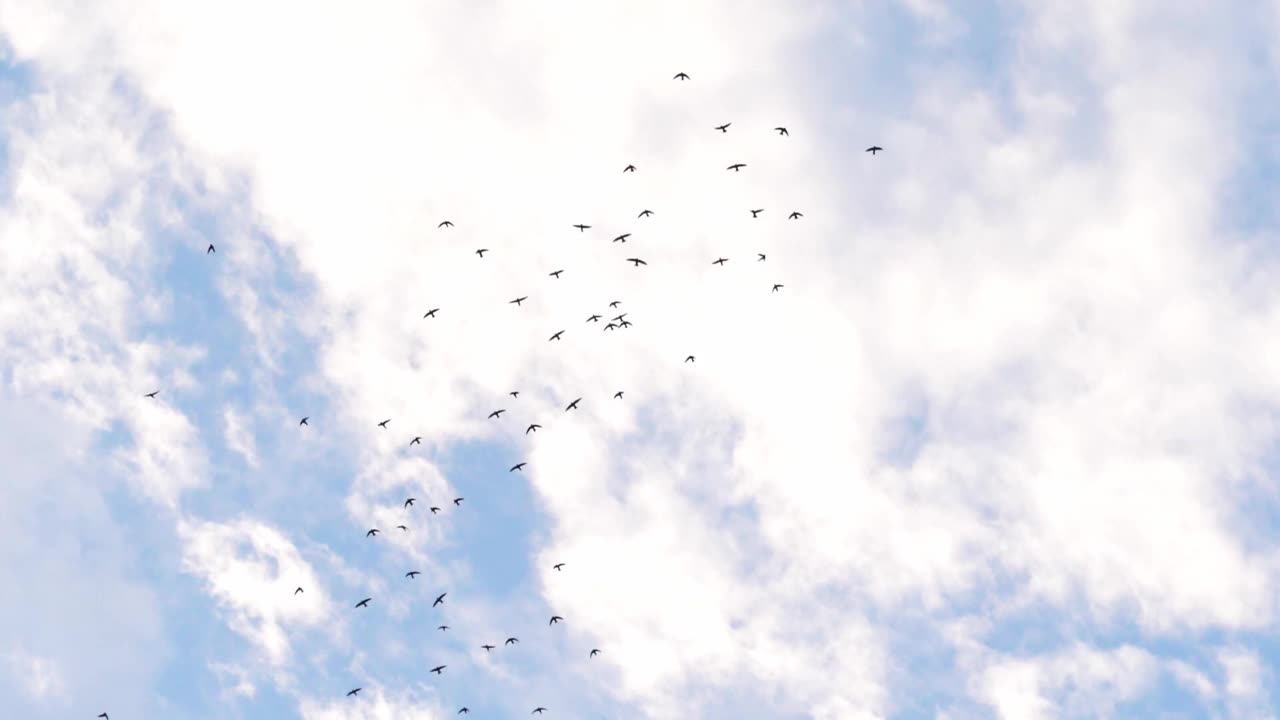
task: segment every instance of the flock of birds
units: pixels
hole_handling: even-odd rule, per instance
[[[607,331],[630,327],[634,324],[626,318],[628,312],[623,312],[609,320],[603,329]],[[434,598],[431,608],[443,605],[448,592],[443,592]],[[630,257],[625,259],[635,267],[648,265],[646,261],[638,257]],[[565,412],[577,409],[583,398],[578,397],[566,405]],[[407,510],[415,506],[418,498],[410,497],[404,500],[402,509]],[[488,419],[500,419],[507,409],[499,408],[489,413]],[[354,609],[367,608],[373,598],[367,597],[354,604]],[[726,170],[740,172],[747,164],[738,162],[727,166]],[[614,243],[626,243],[632,233],[624,233],[612,239]],[[441,676],[448,666],[443,664],[431,668],[429,672]],[[505,638],[504,647],[520,643],[519,637],[512,636]],[[422,317],[435,318],[442,308],[430,308]],[[530,422],[525,431],[526,435],[537,431],[542,425]],[[555,626],[564,620],[560,615],[551,615],[548,625]],[[410,570],[403,576],[411,581],[421,575],[420,571]],[[509,472],[522,471],[528,463],[520,462],[510,467]],[[377,528],[370,528],[366,533],[366,538],[374,538],[382,532]],[[789,136],[788,128],[781,126],[772,129],[780,136]],[[641,219],[654,215],[653,210],[643,209],[636,218]],[[571,226],[581,232],[591,229],[591,225],[579,223]],[[549,710],[545,707],[537,705],[530,714],[541,715]],[[727,133],[732,123],[726,123],[713,128],[722,133]],[[874,156],[884,148],[874,145],[864,151]],[[711,264],[723,267],[730,258],[718,257]],[[520,306],[529,296],[519,296],[508,303]],[[478,646],[487,653],[495,650],[497,646],[485,643]],[[346,693],[347,697],[356,697],[364,688],[356,687]],[[681,71],[672,78],[684,82],[691,77]],[[591,313],[586,322],[599,322],[604,316]],[[787,216],[791,221],[805,217],[797,210]],[[560,340],[565,331],[560,330],[550,336],[549,341]],[[444,220],[438,224],[438,228],[448,228],[454,225],[450,220]],[[601,653],[600,648],[592,648],[587,656],[592,659]],[[391,422],[390,418],[377,423],[377,427],[387,429]],[[466,498],[458,497],[452,500],[454,507],[460,507]],[[562,571],[566,564],[560,561],[552,566],[556,572]],[[750,209],[751,216],[756,219],[765,209]],[[636,173],[636,166],[628,165],[623,168],[624,173]],[[409,441],[409,445],[421,444],[422,437],[416,436]],[[771,292],[777,292],[785,286],[780,283],[773,283]],[[429,506],[428,510],[434,515],[442,511],[439,506]],[[482,258],[489,248],[479,248],[474,253]],[[300,419],[299,426],[309,426],[309,416]],[[548,275],[558,279],[564,270],[555,270]],[[205,254],[217,252],[214,245],[209,243]],[[766,253],[757,253],[757,262],[766,261]],[[457,714],[470,714],[470,709],[463,705]],[[621,302],[616,300],[609,303],[610,309],[617,309]],[[613,395],[613,399],[623,399],[624,392],[620,390]],[[395,528],[407,533],[409,527],[400,523]],[[441,624],[436,628],[442,632],[450,629],[449,625]],[[687,355],[684,363],[695,362],[695,355]],[[155,399],[160,391],[153,391],[144,397]],[[295,587],[293,595],[304,593],[304,587]],[[110,720],[107,712],[96,716],[103,720]],[[519,395],[519,391],[510,391],[509,396],[516,399]]]

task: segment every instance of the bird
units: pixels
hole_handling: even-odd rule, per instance
[[[633,265],[637,267],[641,265],[647,265],[647,262],[641,259],[637,258],[628,258],[627,261],[633,263]]]
[[[359,695],[358,694],[362,688],[355,688],[347,693],[347,697]]]
[[[751,214],[752,212],[752,217],[754,218],[758,217],[758,213],[762,212],[764,210],[762,209],[756,209],[754,210],[750,210]]]
[[[308,419],[309,421],[309,416],[302,418],[299,424],[299,426],[309,426]]]
[[[474,252],[480,257],[483,258],[484,254],[484,253],[489,251],[489,249],[485,248],[481,248],[483,249],[478,249]]]
[[[558,563],[552,566],[557,571],[561,571],[562,569],[565,565],[565,563]]]
[[[415,502],[417,498],[410,497],[404,501],[403,506],[406,508],[412,506]]]
[[[521,462],[512,466],[509,471],[510,472],[521,470],[526,466],[527,462]]]
[[[448,593],[443,593],[437,597],[433,603],[432,607],[438,606],[443,603],[444,598]]]
[[[688,75],[683,72],[678,72],[672,79],[677,79],[683,81],[690,79]]]
[[[377,424],[379,425],[377,426],[384,428],[385,430],[390,421],[390,419],[387,419]]]
[[[552,335],[549,339],[549,341],[559,340],[564,332],[564,330],[561,330]]]
[[[778,132],[779,135],[784,136],[790,135],[786,127],[782,127],[774,127],[774,130]]]
[[[460,506],[464,499],[463,497],[453,498],[453,504],[454,502],[455,506]]]
[[[397,525],[396,528],[401,530],[407,532],[408,528],[404,525],[403,524],[401,525]]]
[[[507,304],[515,304],[518,306],[520,306],[524,300],[528,299],[528,296],[522,296],[512,300]]]
[[[780,289],[784,287],[782,284],[774,284],[772,287],[772,292],[776,292]]]
[[[294,595],[304,592],[303,587],[299,587],[294,591]]]
[[[615,399],[619,399],[623,398],[623,391],[618,391],[614,394],[613,398]]]
[[[421,444],[421,438],[420,436],[416,436],[410,441],[409,445],[420,444]]]
[[[519,391],[512,391],[508,394],[512,397],[518,397],[519,393]]]
[[[618,300],[617,300],[609,302],[609,307],[612,309],[618,307],[622,301]]]
[[[491,650],[495,648],[495,646],[489,645],[486,644],[481,646],[486,652],[490,652]]]
[[[741,168],[746,167],[746,163],[736,163],[725,168],[728,170],[732,170],[739,173]]]
[[[612,319],[612,321],[622,321],[623,319],[628,313],[625,312]]]
[[[431,317],[435,317],[440,308],[433,308],[423,315],[424,319]]]
[[[685,361],[686,363],[695,361],[695,356],[691,355],[686,357]]]
[[[533,714],[542,714],[546,709],[542,707],[537,707],[530,713]]]
[[[421,574],[419,571],[410,571],[405,574],[405,578],[412,579]]]
[[[158,391],[153,391],[153,392],[146,394],[145,397],[153,399],[155,399],[158,394]]]
[[[865,150],[865,152],[870,152],[874,156],[878,151],[883,151],[883,147],[875,146],[873,145]]]
[[[555,624],[562,621],[564,619],[558,615],[554,615],[550,618],[549,625]]]
[[[435,506],[430,506],[429,511],[433,514],[437,514],[440,510],[440,508]]]
[[[446,665],[436,666],[429,671],[438,675],[442,675],[442,671],[448,666]]]
[[[798,219],[804,216],[803,214],[797,211],[793,211],[788,217],[790,219]]]
[[[535,423],[529,425],[526,430],[526,434],[529,434],[531,432],[535,432],[543,426]]]
[[[589,229],[593,226],[582,224],[576,224],[572,226],[580,230],[580,232],[585,232],[585,229]]]
[[[567,406],[565,410],[566,412],[572,409],[576,409],[579,403],[582,398],[581,397],[574,400]]]
[[[609,323],[605,325],[604,330],[613,330],[617,328],[616,324],[612,322]]]
[[[631,326],[635,323],[625,320],[621,320],[620,325],[621,327],[626,328]]]
[[[109,720],[109,715],[105,712],[102,713],[96,716],[99,718],[102,718],[108,720]]]
[[[631,233],[624,233],[614,238],[612,242],[620,242],[625,243],[628,237],[630,237]]]
[[[217,251],[216,250],[213,244],[209,244],[206,251],[206,254],[214,253]]]
[[[602,316],[593,314],[585,321],[590,322],[598,322]]]
[[[446,625],[442,625],[437,627],[437,629],[441,631],[447,631],[450,627]]]
[[[653,211],[645,209],[636,217],[641,218],[653,215]]]
[[[765,261],[767,256],[763,253],[757,253],[758,257],[758,261]]]
[[[589,657],[593,657],[600,653],[600,649],[592,649],[589,654]]]
[[[726,123],[722,125],[713,128],[720,131],[723,133],[727,133],[727,130],[732,123]]]
[[[445,220],[440,223],[439,222],[438,228],[447,227],[452,227],[453,223],[447,220]]]
[[[505,642],[504,645],[516,644],[520,641],[515,637],[508,637]]]
[[[725,258],[722,257],[713,262],[714,265],[724,265],[728,260],[729,259]]]
[[[372,529],[371,529],[366,533],[366,537],[375,536],[381,532],[378,529],[374,528]]]
[[[464,706],[459,710],[457,714],[469,714],[469,710],[468,708]]]
[[[499,409],[490,413],[488,416],[489,419],[500,418],[501,414],[506,411],[503,409]]]
[[[371,601],[371,598],[366,598],[356,604],[355,608],[367,607],[369,602]]]
[[[563,272],[563,270],[557,270],[550,273],[549,272],[549,276],[554,277],[558,279],[559,277]]]
[[[636,169],[637,168],[633,165],[628,164],[624,169],[623,172],[630,172],[634,173]]]

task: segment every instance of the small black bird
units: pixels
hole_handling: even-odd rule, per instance
[[[619,304],[620,306],[621,301],[616,300],[611,302],[610,301],[609,306],[611,309],[616,308]]]
[[[688,80],[689,76],[683,72],[678,72],[672,79],[677,79],[683,81]]]
[[[463,497],[458,497],[453,500],[453,502],[456,506],[460,506],[464,499]]]
[[[526,430],[526,434],[529,434],[531,432],[535,432],[543,426],[535,423],[528,426]]]
[[[546,709],[542,707],[537,707],[530,713],[533,714],[542,714]]]
[[[442,625],[437,627],[437,629],[441,631],[447,631],[450,627],[446,625]]]
[[[580,232],[584,232],[586,228],[589,229],[592,227],[590,225],[580,224],[576,224],[572,226],[580,230]]]
[[[469,714],[469,709],[465,706],[459,710],[457,714]]]
[[[692,355],[686,357],[685,361],[686,363],[695,361],[695,357]]]
[[[782,284],[774,284],[772,287],[772,292],[776,292],[780,289],[784,287]]]
[[[650,210],[645,209],[647,210],[642,210],[642,212],[638,215],[638,219],[639,218],[650,216],[654,213]]]
[[[758,261],[765,261],[767,256],[763,253],[757,253],[758,257]]]
[[[525,462],[520,462],[510,468],[509,472],[513,472],[516,471],[521,470],[528,464]]]
[[[620,325],[622,328],[626,328],[632,326],[633,324],[632,322],[625,320],[621,320]]]
[[[511,304],[515,304],[518,306],[520,306],[524,300],[527,300],[528,296],[522,296],[508,302]]]
[[[628,165],[624,168],[623,172],[630,172],[634,173],[636,169],[637,168],[633,165]]]
[[[790,135],[786,127],[776,127],[774,131],[777,131],[779,135],[784,136]]]
[[[440,510],[440,508],[435,506],[431,506],[430,508],[429,506],[429,511],[433,514],[437,514]]]
[[[515,644],[519,642],[518,638],[512,637],[506,638],[505,645]]]
[[[600,650],[598,649],[592,649],[589,654],[589,657],[593,657],[599,654]]]
[[[485,644],[487,645],[485,645],[480,646],[487,652],[488,652],[495,648],[495,646]]]
[[[366,598],[356,604],[355,608],[367,607],[369,602],[371,601],[371,598]]]
[[[797,219],[803,217],[803,214],[797,211],[793,211],[788,217],[791,219]]]
[[[519,393],[519,391],[512,391],[508,394],[512,397],[518,397]]]
[[[446,220],[439,223],[438,228],[447,227],[452,227],[453,223],[447,220]]]
[[[420,444],[421,444],[421,438],[420,436],[416,436],[410,441],[409,445]]]
[[[499,418],[502,413],[505,412],[505,409],[500,409],[494,411],[489,414],[488,418],[492,419],[495,418]]]
[[[614,399],[619,399],[623,398],[623,391],[618,391],[613,395]]]
[[[209,244],[206,251],[206,254],[214,253],[217,251],[216,250],[213,244]]]
[[[423,318],[435,317],[440,308],[433,308],[424,314]]]
[[[415,502],[417,498],[410,497],[404,501],[403,506],[406,508],[412,506]]]
[[[300,593],[304,592],[302,587],[297,587],[294,593],[296,595]]]
[[[618,316],[617,316],[611,320],[613,321],[622,321],[624,317],[628,314],[624,312]]]
[[[549,272],[549,276],[554,277],[558,279],[563,272],[563,270],[558,270],[550,273]]]
[[[563,620],[562,616],[554,615],[550,618],[549,625],[552,625],[562,621]]]
[[[565,563],[558,563],[554,565],[553,564],[553,569],[560,571],[565,565]]]
[[[438,606],[438,605],[442,604],[447,593],[443,593],[437,597],[433,603],[432,607]]]
[[[578,404],[582,398],[578,398],[573,401],[567,406],[565,410],[566,412],[570,410],[578,408]]]
[[[485,248],[481,248],[483,249],[477,249],[475,252],[479,257],[483,258],[484,254],[484,253],[489,251],[489,249]]]
[[[727,130],[731,123],[727,123],[720,126],[713,128],[720,131],[723,133],[727,133]]]
[[[419,571],[410,571],[405,574],[405,578],[411,579],[416,577],[421,574]]]
[[[101,718],[103,718],[107,720],[109,720],[109,715],[105,712],[100,714],[96,717]]]
[[[407,532],[408,528],[404,525],[397,525],[396,527],[397,529],[401,529],[402,531]]]
[[[561,339],[561,337],[565,331],[561,330],[552,335],[549,339],[549,341],[553,341]]]
[[[641,259],[637,258],[628,258],[627,261],[633,263],[633,265],[637,267],[641,265],[647,265],[647,262]]]
[[[442,665],[434,668],[429,671],[436,674],[441,675],[443,670],[448,666],[446,665]]]
[[[360,692],[362,688],[355,688],[347,693],[347,696],[355,696]]]
[[[309,426],[308,420],[309,416],[302,418],[299,424],[301,426]]]
[[[593,314],[585,321],[590,322],[598,322],[601,318],[603,316]]]
[[[728,170],[732,170],[736,172],[739,172],[741,168],[746,167],[746,163],[736,163],[725,168]]]
[[[375,536],[381,532],[378,529],[374,528],[375,529],[371,529],[366,533],[366,537],[368,537]]]
[[[617,329],[617,325],[615,323],[611,322],[605,325],[604,329],[605,331]]]
[[[384,428],[385,430],[390,421],[390,418],[379,423],[378,422],[378,426]]]
[[[713,262],[714,265],[724,265],[728,260],[729,259],[725,258],[722,257]]]
[[[613,239],[613,242],[620,242],[625,243],[629,237],[630,237],[631,233],[625,233],[618,236]]]
[[[750,210],[751,214],[752,212],[752,217],[754,218],[758,217],[758,213],[762,212],[764,210],[762,209],[756,209],[754,210]]]
[[[158,393],[158,391],[153,391],[153,392],[146,394],[145,397],[153,399],[155,399]]]
[[[883,150],[883,148],[878,146],[871,146],[864,151],[869,152],[874,155],[878,152]]]

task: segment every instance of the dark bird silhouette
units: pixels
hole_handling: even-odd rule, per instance
[[[558,279],[563,272],[563,270],[558,270],[550,273],[549,272],[549,276],[554,277]]]
[[[488,415],[488,419],[500,418],[501,414],[506,411],[504,409],[500,409],[492,412]]]
[[[612,309],[617,307],[620,305],[621,301],[616,300],[609,303],[609,307]]]
[[[580,232],[584,232],[586,228],[587,229],[591,228],[591,225],[580,224],[576,224],[572,226],[580,230]]]
[[[450,627],[446,625],[442,625],[437,627],[437,629],[441,631],[447,631]]]
[[[767,256],[763,253],[757,253],[758,257],[758,261],[765,261]]]
[[[206,251],[206,254],[214,253],[217,251],[216,250],[213,244],[209,244]]]
[[[509,472],[513,472],[515,471],[522,470],[526,466],[527,462],[520,462],[510,468]]]
[[[803,214],[797,211],[793,211],[788,217],[790,219],[798,219],[804,216]]]
[[[633,263],[633,265],[637,267],[641,265],[647,265],[647,262],[641,259],[637,258],[628,258],[627,261]]]
[[[411,579],[416,577],[421,574],[419,571],[410,571],[405,574],[405,578]]]
[[[628,165],[624,168],[623,172],[630,172],[634,173],[636,169],[637,168],[633,165]]]
[[[695,361],[695,356],[691,355],[686,357],[685,361],[686,363]]]
[[[883,150],[883,148],[878,146],[871,146],[864,151],[869,152],[874,155],[878,152]]]
[[[455,506],[460,506],[464,499],[463,497],[460,497],[453,499],[453,504],[454,502]]]
[[[746,167],[746,163],[736,163],[725,168],[728,170],[732,170],[736,172],[739,172],[741,168]]]
[[[528,426],[526,430],[526,434],[529,434],[531,432],[535,432],[543,426],[535,423]]]
[[[429,671],[438,675],[441,675],[443,670],[448,666],[446,665],[436,666]]]
[[[485,248],[481,248],[483,249],[477,249],[475,252],[478,256],[482,258],[484,257],[484,253],[489,251],[489,249]]]
[[[410,441],[409,445],[420,444],[421,444],[421,438],[420,436],[416,436]]]
[[[565,563],[558,563],[552,566],[556,570],[560,572],[565,565]]]
[[[612,242],[620,242],[625,243],[629,237],[630,237],[631,233],[624,233],[614,238]]]
[[[153,391],[153,392],[146,394],[145,397],[153,399],[155,399],[158,393],[158,391]]]
[[[607,324],[606,324],[604,328],[605,331],[617,329],[617,325],[615,323],[611,322]]]
[[[495,648],[495,646],[489,645],[486,644],[481,646],[486,652],[490,652],[491,650]]]
[[[464,707],[459,710],[457,714],[469,714],[469,709],[466,707]]]
[[[515,644],[519,642],[518,638],[514,637],[510,637],[506,639],[504,645]]]
[[[618,391],[614,394],[613,398],[615,399],[619,399],[623,398],[623,391]]]
[[[362,688],[356,688],[345,694],[349,697],[358,695]]]
[[[625,312],[612,319],[612,321],[622,321],[623,319],[628,313]]]
[[[688,75],[683,72],[678,72],[672,79],[677,79],[683,81],[690,79]]]
[[[371,529],[366,533],[366,537],[375,536],[381,532],[378,529],[374,528],[375,529]]]
[[[641,218],[650,216],[654,213],[650,210],[645,209],[636,217]]]
[[[308,419],[309,421],[309,416],[302,418],[299,424],[301,426],[309,426]]]
[[[550,618],[549,625],[552,625],[562,621],[563,620],[562,616],[554,615]]]
[[[727,133],[727,130],[731,123],[726,123],[722,125],[714,128],[720,131],[723,133]]]
[[[447,227],[452,227],[453,223],[447,220],[446,220],[439,223],[438,228]]]
[[[440,308],[433,308],[423,315],[424,319],[431,317],[435,317]]]
[[[371,601],[371,598],[366,598],[356,604],[355,608],[367,607],[369,602]]]
[[[528,296],[522,296],[508,302],[508,304],[516,304],[517,306],[521,306],[522,302],[528,299]]]
[[[600,317],[602,316],[593,314],[585,321],[590,322],[597,322],[602,318]]]
[[[432,607],[438,606],[438,605],[442,604],[447,593],[443,593],[437,597],[433,603]]]
[[[780,289],[784,287],[782,284],[774,284],[772,287],[772,292],[776,292]]]
[[[561,330],[552,335],[549,339],[549,341],[559,340],[565,331]]]
[[[390,419],[387,419],[377,424],[379,425],[377,426],[384,428],[385,430],[390,421]]]
[[[713,262],[714,265],[724,265],[728,260],[729,259],[725,258],[722,257]]]
[[[542,707],[537,707],[530,713],[533,714],[542,714],[546,709]]]
[[[431,506],[429,509],[432,514],[436,514],[440,512],[440,508],[435,506]]]
[[[567,406],[565,410],[566,412],[570,410],[578,408],[578,404],[582,398],[578,398],[573,401]]]
[[[625,320],[621,320],[620,325],[622,328],[626,328],[632,326],[633,324],[632,322]]]
[[[410,497],[404,501],[403,506],[406,508],[412,506],[415,502],[417,498]]]
[[[301,587],[297,587],[294,593],[295,595],[304,592],[303,588]]]
[[[408,528],[404,525],[397,525],[396,527],[397,529],[401,529],[402,531],[407,532]]]
[[[508,394],[512,397],[518,397],[519,393],[519,391],[512,391]]]
[[[600,653],[600,649],[592,649],[589,654],[589,657],[594,657]]]
[[[752,217],[754,218],[758,217],[758,213],[762,212],[764,210],[762,209],[756,209],[754,210],[750,210],[751,214],[752,212]]]
[[[109,715],[105,712],[100,714],[96,717],[108,720],[109,720]]]
[[[786,127],[775,127],[774,130],[778,132],[779,135],[784,136],[790,135]]]

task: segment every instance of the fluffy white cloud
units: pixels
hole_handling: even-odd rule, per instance
[[[11,672],[16,678],[20,687],[32,698],[41,701],[55,700],[66,701],[66,684],[56,661],[49,658],[38,657],[21,650],[13,650],[8,653],[6,658]]]
[[[1138,697],[1155,679],[1158,664],[1149,653],[1128,645],[1109,651],[1078,645],[1052,657],[1025,659],[999,659],[984,672],[980,692],[1001,717],[1027,719],[1054,717],[1112,717],[1116,704]]]

